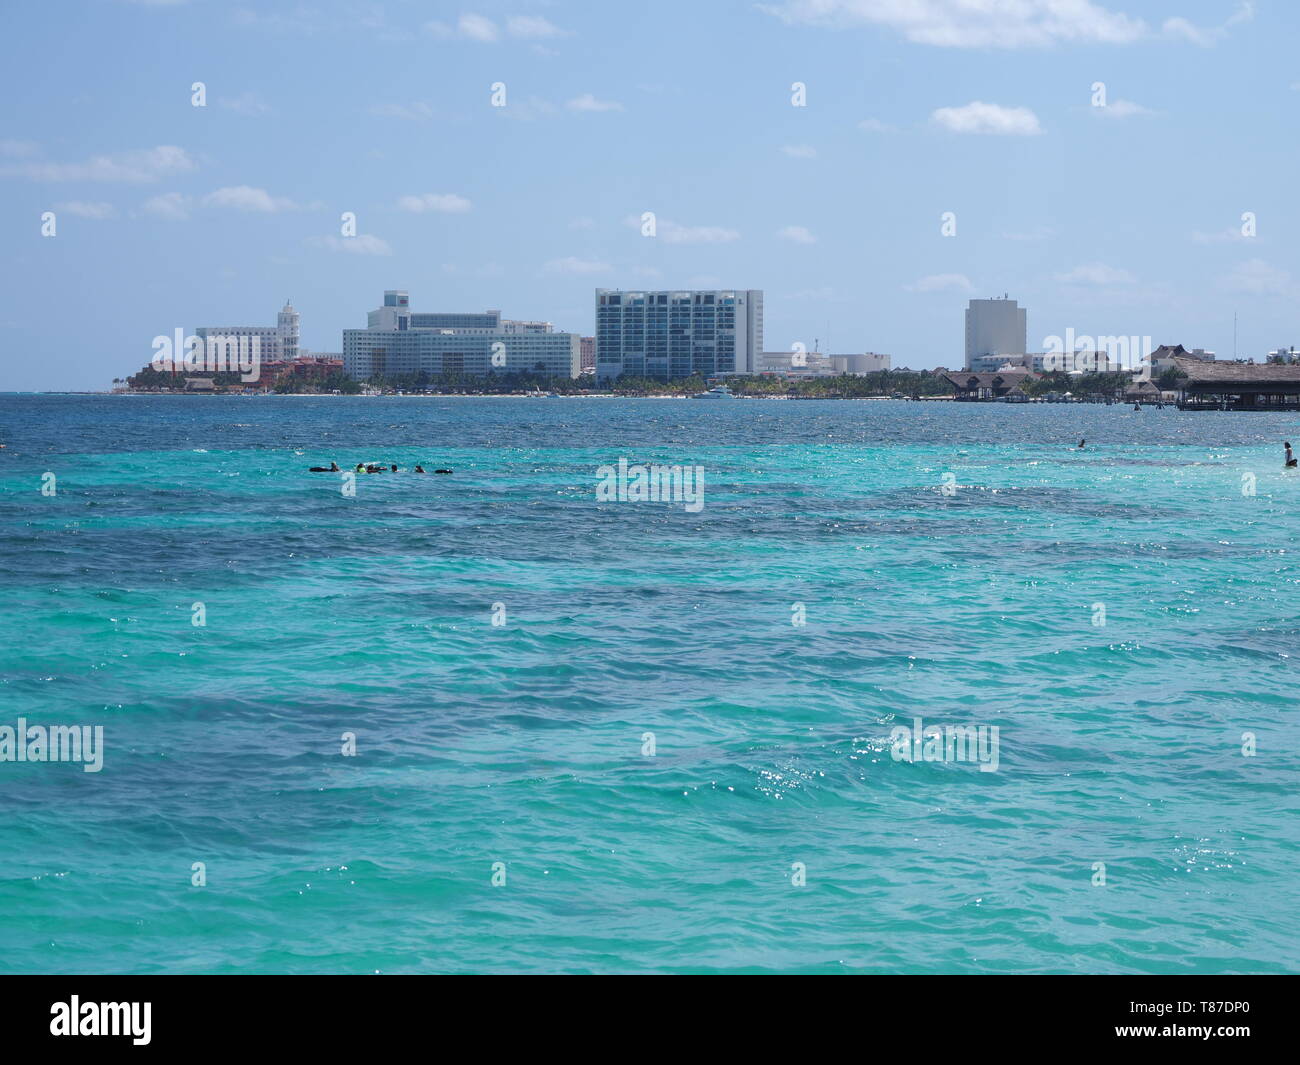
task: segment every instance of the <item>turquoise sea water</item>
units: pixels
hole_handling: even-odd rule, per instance
[[[0,396],[0,724],[103,724],[105,768],[0,761],[0,972],[350,972],[473,971],[1292,972],[1300,970],[1295,662],[1300,626],[1300,475],[1282,472],[1281,440],[1300,438],[1300,417],[1105,407],[726,401]],[[705,505],[596,502],[596,468],[622,458],[704,466]],[[926,724],[999,726],[1000,767],[894,761],[889,731],[919,716]],[[454,467],[453,476],[362,475],[350,499],[337,476],[304,472],[335,459]],[[56,474],[58,495],[41,496],[43,473]]]

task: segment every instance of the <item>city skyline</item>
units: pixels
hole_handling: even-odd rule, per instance
[[[77,20],[34,6],[11,13],[16,38],[44,41],[5,69],[10,95],[34,102],[0,129],[0,179],[6,247],[0,339],[7,349],[3,389],[100,388],[147,360],[151,338],[191,321],[263,321],[268,293],[293,292],[307,350],[335,351],[364,294],[406,284],[435,309],[500,307],[584,336],[595,334],[591,290],[750,289],[766,291],[765,348],[892,352],[896,366],[955,366],[967,300],[1010,293],[1033,312],[1027,347],[1039,351],[1046,335],[1140,335],[1253,359],[1295,343],[1293,310],[1300,287],[1285,262],[1296,229],[1288,210],[1293,151],[1280,135],[1300,103],[1286,42],[1300,15],[1288,6],[1196,0],[1135,5],[1080,3],[1053,18],[1039,2],[983,13],[933,2],[909,21],[867,0],[620,12],[619,28],[604,25],[594,4],[348,5],[231,10],[204,3],[114,3],[82,5]],[[76,342],[48,327],[76,301]],[[75,83],[53,71],[83,70]],[[57,232],[41,235],[51,211]]]

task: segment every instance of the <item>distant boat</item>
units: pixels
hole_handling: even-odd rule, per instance
[[[704,392],[695,394],[692,398],[703,399],[738,398],[734,392],[726,385],[718,385]]]
[[[539,386],[536,386],[532,392],[526,392],[523,394],[529,398],[553,398],[553,393],[541,391]]]

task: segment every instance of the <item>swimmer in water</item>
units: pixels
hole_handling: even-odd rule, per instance
[[[318,466],[310,468],[309,472],[341,472],[336,462],[331,462],[331,466],[327,467]]]
[[[395,464],[391,464],[391,471],[394,472],[398,472],[398,466]]]
[[[453,471],[450,469],[435,469],[434,474],[451,474]]]
[[[355,472],[365,472],[366,467],[365,467],[364,463],[358,463],[355,469]]]
[[[1078,445],[1078,450],[1082,450],[1085,449],[1085,440],[1081,439]]]
[[[413,472],[419,474],[424,474],[428,472],[420,465],[415,465]]]
[[[1292,447],[1289,442],[1284,442],[1285,450],[1285,464],[1286,468],[1297,468],[1297,461],[1293,455]]]

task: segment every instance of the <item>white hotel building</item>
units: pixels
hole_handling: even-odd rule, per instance
[[[1027,350],[1027,330],[1026,309],[1018,307],[1017,302],[1005,297],[1001,299],[971,299],[965,314],[965,369],[972,370],[977,359],[1007,355],[1022,355]]]
[[[551,376],[576,378],[580,371],[580,335],[554,332],[550,322],[502,320],[500,311],[432,313],[411,311],[406,290],[387,290],[381,307],[369,313],[367,329],[343,330],[343,358],[345,374],[357,380],[411,373],[484,375],[531,371]]]
[[[825,354],[814,352],[763,352],[760,361],[760,372],[795,377],[817,377],[846,375],[855,376],[887,371],[891,368],[891,355],[875,353]]]
[[[633,291],[596,289],[595,373],[598,380],[612,380],[624,375],[666,379],[725,374],[752,374],[762,371],[763,297],[762,290],[679,290]]]
[[[208,338],[230,338],[237,342],[242,339],[257,339],[260,362],[269,362],[295,359],[299,355],[300,315],[292,306],[290,301],[286,301],[284,308],[279,312],[276,326],[208,326],[196,328],[194,335],[204,340],[204,347],[206,351]]]

